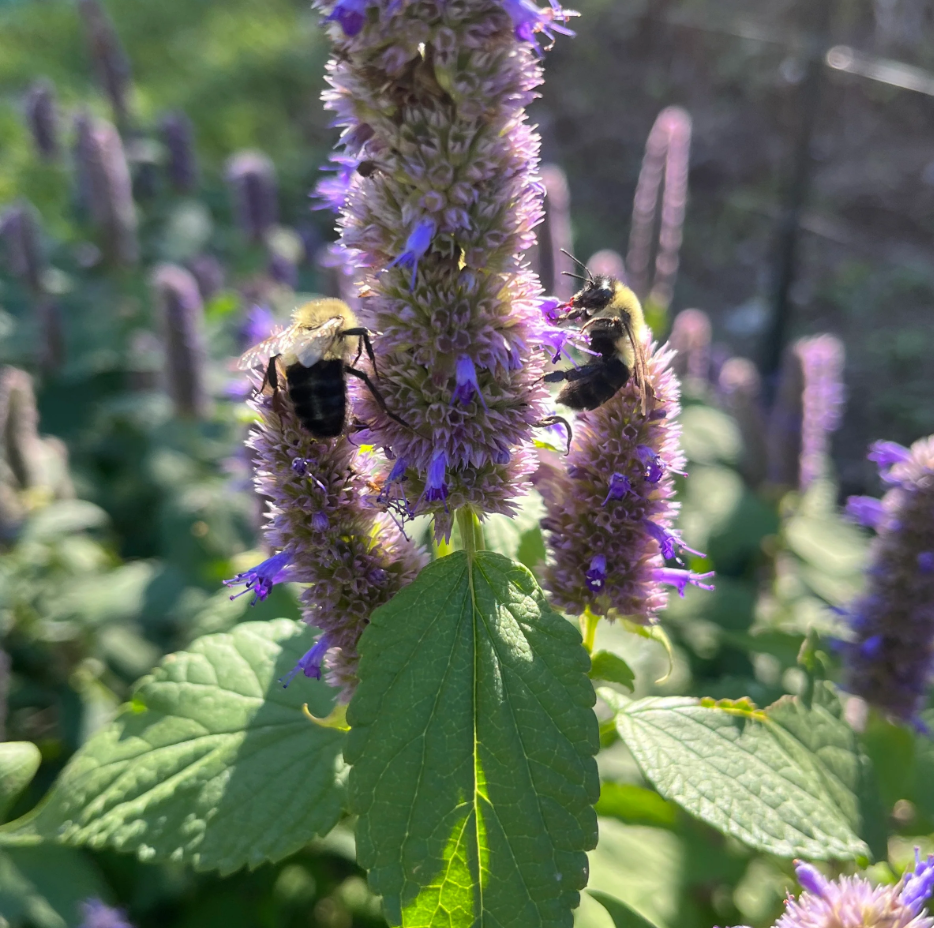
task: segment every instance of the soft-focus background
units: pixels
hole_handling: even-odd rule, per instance
[[[40,774],[6,818],[31,809],[75,750],[102,724],[161,655],[245,619],[297,616],[293,591],[281,588],[253,609],[220,583],[263,557],[257,531],[262,504],[250,490],[244,380],[231,361],[288,314],[298,294],[347,293],[348,279],[327,258],[334,216],[309,200],[335,138],[320,103],[327,43],[306,0],[108,0],[2,0],[0,21],[0,738],[35,741],[43,753]],[[868,537],[838,515],[846,494],[881,492],[865,448],[875,438],[909,442],[934,431],[934,252],[934,4],[929,0],[580,0],[576,39],[562,39],[546,58],[547,82],[532,114],[542,131],[550,216],[534,259],[549,290],[568,286],[553,251],[564,244],[583,260],[606,248],[628,258],[629,280],[645,299],[657,336],[671,335],[683,352],[685,442],[692,476],[682,485],[684,536],[718,572],[717,592],[676,599],[664,620],[674,645],[671,673],[663,647],[613,628],[601,629],[597,644],[618,646],[637,671],[637,691],[753,698],[760,706],[802,687],[799,653],[811,628],[825,637],[805,647],[805,662],[835,677],[835,611],[859,589]],[[294,858],[226,879],[107,853],[56,849],[0,851],[0,925],[58,928],[79,924],[78,901],[95,896],[125,907],[136,926],[349,928],[383,923],[353,859],[352,831],[346,827]],[[623,748],[608,741],[602,764],[601,845],[592,856],[592,885],[626,899],[665,928],[771,924],[792,881],[789,862],[754,854],[680,813],[648,788]],[[904,865],[914,844],[931,845],[934,807],[918,786],[934,774],[934,752],[921,736],[870,716],[866,724],[886,803],[889,861]],[[533,567],[544,552],[532,502],[527,520],[490,526],[490,535]],[[608,915],[585,897],[578,924],[608,928]],[[603,253],[593,263],[612,268],[621,259]]]

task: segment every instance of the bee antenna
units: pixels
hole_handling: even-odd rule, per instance
[[[578,259],[565,249],[561,248],[561,252],[573,261],[586,272],[587,276],[586,281],[594,281],[592,273],[585,263]]]
[[[572,278],[580,280],[588,284],[593,278],[586,278],[581,275],[566,271],[562,271],[562,276],[568,276]]]

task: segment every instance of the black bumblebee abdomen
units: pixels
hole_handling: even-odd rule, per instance
[[[607,359],[591,363],[569,372],[567,378],[568,382],[558,395],[557,402],[574,409],[583,410],[594,410],[614,396],[629,381],[630,371],[627,365],[615,356]]]
[[[344,430],[347,400],[343,360],[338,359],[321,360],[307,368],[299,364],[291,365],[286,372],[289,395],[297,417],[306,430],[316,437],[323,438],[335,437]]]

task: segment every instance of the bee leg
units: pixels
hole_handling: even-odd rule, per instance
[[[556,383],[561,382],[567,379],[568,371],[562,370],[557,370],[544,375],[542,379],[547,383]]]
[[[373,365],[374,373],[378,376],[376,361],[371,342],[369,332],[365,327],[345,329],[342,333],[343,336],[358,336],[367,353],[368,357]],[[358,352],[354,363],[356,364],[360,357],[361,352],[361,348],[358,347]]]
[[[260,386],[260,393],[264,390],[267,384],[271,387],[274,393],[278,391],[278,375],[276,362],[278,356],[271,356],[268,361],[263,380]]]
[[[560,424],[564,426],[567,432],[567,444],[566,455],[570,453],[572,438],[572,430],[570,425],[567,420],[560,416],[556,415],[552,415],[542,419],[537,422],[533,423],[533,427],[540,428],[545,428],[556,424]]]
[[[365,372],[355,368],[350,365],[345,365],[345,372],[362,380],[382,409],[390,418],[408,428],[413,428],[404,419],[389,410],[381,393],[373,383]]]

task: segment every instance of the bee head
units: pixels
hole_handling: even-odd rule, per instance
[[[614,299],[619,284],[614,278],[607,276],[597,276],[588,281],[585,286],[572,297],[570,304],[573,309],[584,310],[591,314],[607,307]]]

